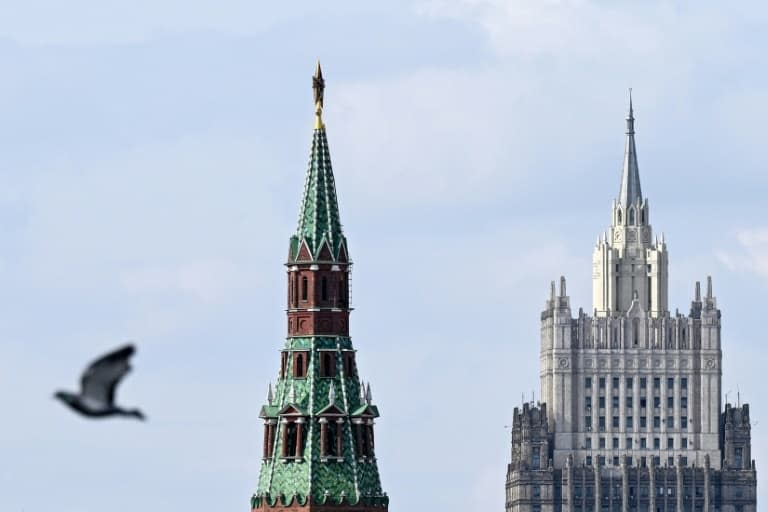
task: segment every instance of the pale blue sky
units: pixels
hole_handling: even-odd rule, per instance
[[[764,465],[768,463],[768,405],[760,377],[768,360],[762,316],[768,284],[768,191],[763,142],[768,111],[767,8],[760,2],[636,2],[504,0],[373,2],[290,2],[291,7],[242,0],[184,1],[35,0],[0,6],[0,376],[0,510],[92,512],[246,510],[258,477],[261,431],[258,410],[275,375],[285,332],[283,263],[297,214],[312,131],[311,78],[315,60],[321,57],[327,82],[325,114],[345,229],[354,260],[352,332],[362,377],[370,382],[382,414],[376,430],[379,464],[393,510],[502,510],[509,439],[506,429],[522,392],[538,391],[539,314],[551,280],[565,273],[574,306],[591,310],[590,260],[595,237],[608,226],[611,200],[618,191],[628,87],[633,87],[641,178],[656,233],[665,233],[670,249],[670,304],[687,312],[695,280],[711,274],[723,316],[724,388],[751,403],[761,503],[768,499]],[[54,388],[75,387],[84,362],[128,338],[139,344],[134,371],[120,388],[120,402],[145,408],[150,422],[83,422],[50,398]]]

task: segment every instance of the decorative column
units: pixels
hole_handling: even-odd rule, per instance
[[[711,512],[710,497],[710,458],[708,454],[706,454],[704,460],[704,512]]]
[[[296,444],[295,455],[298,459],[303,457],[303,427],[305,422],[304,418],[299,418],[295,420],[296,424]]]
[[[288,422],[286,418],[283,418],[281,421],[282,426],[281,437],[281,457],[286,458],[288,455],[287,451],[288,439]]]
[[[598,456],[594,468],[595,490],[595,510],[602,510],[601,474],[600,458]]]
[[[367,430],[367,454],[372,457],[375,456],[374,445],[374,432],[373,434],[374,429],[373,427],[374,423],[374,419],[369,419],[365,427]]]
[[[327,418],[322,417],[318,420],[320,424],[320,437],[321,457],[328,457],[328,452],[327,448],[328,446],[327,434],[328,428],[328,422]]]
[[[684,475],[682,461],[682,456],[678,455],[676,459],[676,492],[677,496],[676,505],[677,506],[676,510],[683,511],[683,487]]]
[[[652,455],[649,459],[650,459],[649,473],[649,510],[656,511],[656,488],[655,481],[656,477],[655,466],[655,459]]]
[[[622,474],[622,511],[629,511],[629,481],[628,483],[629,474],[627,465],[626,456],[622,456],[621,468]]]
[[[566,469],[565,473],[566,475],[565,490],[565,505],[564,512],[573,512],[574,507],[573,486],[573,455],[568,455],[566,459]]]

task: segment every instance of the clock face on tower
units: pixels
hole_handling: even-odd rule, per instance
[[[622,236],[622,232],[617,230],[614,234],[614,241],[619,242],[621,242],[623,237]]]

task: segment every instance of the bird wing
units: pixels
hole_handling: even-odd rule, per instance
[[[121,378],[130,371],[129,358],[135,353],[135,347],[131,343],[101,357],[90,364],[81,377],[81,394],[85,397],[102,402],[107,405],[112,405],[114,398],[115,390]]]

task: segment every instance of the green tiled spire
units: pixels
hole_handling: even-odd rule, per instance
[[[327,242],[333,260],[338,259],[341,246],[346,244],[341,225],[334,178],[325,127],[321,117],[324,87],[321,69],[318,62],[317,72],[313,78],[313,84],[315,91],[316,120],[310,156],[301,205],[297,230],[291,241],[290,260],[297,260],[301,244],[305,242],[310,253],[311,259],[318,259],[323,242]]]

